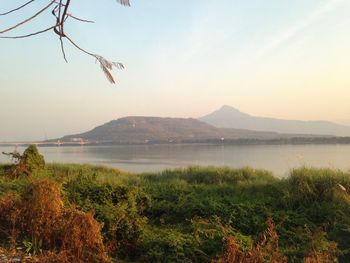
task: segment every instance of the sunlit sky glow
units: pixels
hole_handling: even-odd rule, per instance
[[[45,139],[85,131],[112,119],[132,115],[183,117],[200,117],[224,105],[230,105],[252,115],[305,120],[325,119],[350,125],[350,0],[293,0],[289,1],[273,0],[251,0],[247,1],[229,0],[214,1],[210,0],[134,0],[130,8],[121,7],[112,0],[98,1],[97,0],[73,1],[71,13],[81,17],[94,20],[96,24],[87,24],[71,21],[66,29],[82,47],[116,61],[124,62],[126,70],[114,73],[118,82],[117,86],[110,85],[93,59],[67,45],[66,50],[69,62],[65,63],[60,52],[59,40],[51,33],[24,40],[1,40],[0,86],[0,141]],[[28,32],[43,28],[45,24],[54,22],[49,14],[12,33]],[[0,30],[32,12],[30,7],[13,16],[0,18]],[[17,0],[7,0],[0,3],[0,13],[24,2]],[[35,8],[45,5],[45,1],[36,1]]]

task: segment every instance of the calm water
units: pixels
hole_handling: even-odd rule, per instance
[[[89,147],[85,146],[63,147],[41,147],[40,151],[44,156],[47,162],[86,163],[105,165],[116,167],[126,171],[135,172],[158,171],[168,168],[182,167],[192,165],[211,165],[218,166],[241,167],[248,166],[270,170],[277,176],[287,176],[290,169],[302,166],[323,167],[335,168],[345,170],[350,170],[350,145],[248,145],[250,146],[222,145],[150,145],[148,146],[93,146]],[[13,151],[14,147],[0,147],[0,152],[7,151]],[[0,154],[0,162],[7,162],[10,160],[5,156]],[[17,150],[23,150],[22,147]]]

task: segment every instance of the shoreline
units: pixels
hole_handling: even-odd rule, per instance
[[[118,142],[114,141],[98,142],[69,142],[59,141],[19,142],[0,142],[0,146],[18,146],[25,147],[31,145],[35,145],[39,147],[51,147],[84,146],[139,146],[146,145],[144,146],[155,145],[338,145],[346,145],[350,144],[350,137],[294,137],[290,138],[268,139],[229,139],[225,140],[219,139],[192,140],[164,141],[158,140],[143,142]]]

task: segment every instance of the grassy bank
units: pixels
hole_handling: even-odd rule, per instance
[[[207,167],[190,167],[185,169],[167,170],[160,173],[130,174],[114,169],[87,165],[50,164],[33,172],[31,176],[21,175],[15,178],[3,176],[10,166],[0,165],[0,202],[11,193],[16,193],[19,200],[29,200],[34,193],[27,190],[43,182],[54,182],[60,191],[63,204],[64,213],[70,209],[85,212],[91,212],[94,218],[99,224],[106,258],[120,262],[210,262],[214,260],[221,262],[230,262],[225,256],[233,246],[242,255],[261,252],[263,260],[273,262],[268,249],[274,249],[289,262],[334,262],[332,258],[336,258],[341,262],[350,262],[350,172],[325,169],[309,169],[305,168],[292,171],[288,178],[278,179],[268,172],[248,168],[238,169]],[[61,248],[62,238],[57,241],[59,245],[53,246],[44,243],[52,240],[35,240],[27,233],[17,233],[15,240],[10,240],[5,218],[0,215],[0,238],[1,246],[6,252],[20,247],[23,254],[60,253],[52,248]],[[306,261],[319,257],[322,261]],[[101,259],[93,258],[98,263]]]

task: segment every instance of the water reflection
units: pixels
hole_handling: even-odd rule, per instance
[[[108,165],[132,172],[142,172],[159,171],[168,168],[182,167],[192,165],[206,165],[238,167],[250,166],[254,168],[265,169],[272,171],[276,176],[283,176],[287,175],[290,169],[302,166],[327,167],[341,169],[345,170],[350,169],[350,145],[249,145],[245,146],[229,145],[160,145],[116,146],[92,146],[56,147],[41,147],[40,151],[48,162],[87,163]],[[0,151],[12,151],[14,147],[0,147]],[[0,162],[4,162],[9,161],[6,156],[0,156]]]

